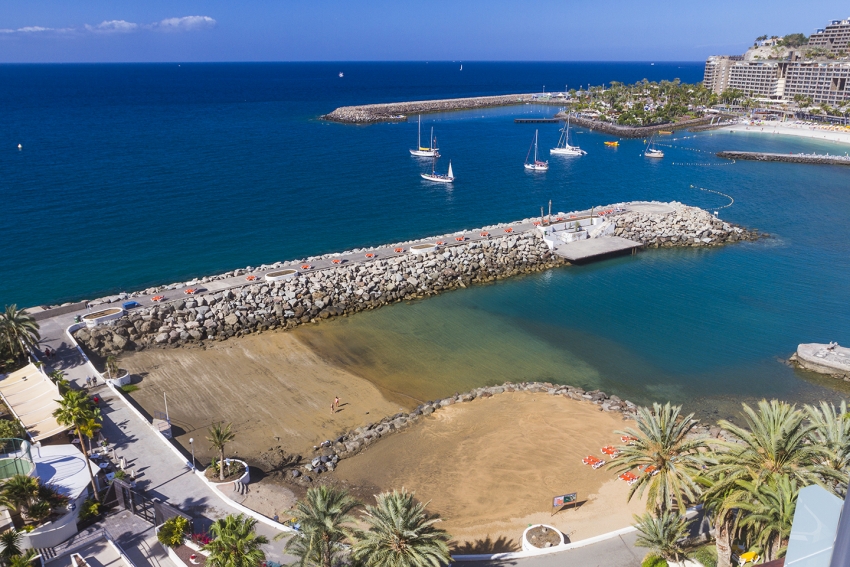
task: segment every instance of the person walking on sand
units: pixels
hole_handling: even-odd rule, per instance
[[[335,410],[339,408],[340,402],[340,400],[338,396],[336,396],[334,400],[333,407],[334,405]]]

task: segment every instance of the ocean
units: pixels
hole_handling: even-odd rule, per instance
[[[554,108],[534,105],[423,116],[423,132],[434,125],[445,167],[450,158],[458,181],[449,187],[430,185],[418,177],[431,166],[408,156],[416,141],[416,122],[354,126],[322,122],[318,116],[346,104],[559,90],[616,81],[702,79],[702,63],[463,63],[402,63],[67,65],[0,65],[0,189],[5,215],[0,227],[0,303],[29,306],[96,297],[271,262],[442,233],[533,216],[551,200],[554,210],[566,211],[627,200],[675,200],[717,211],[721,218],[770,233],[771,239],[710,250],[655,250],[583,267],[572,267],[452,293],[410,305],[399,305],[316,327],[303,335],[318,349],[353,365],[388,388],[425,398],[510,379],[547,379],[598,388],[641,402],[664,398],[693,404],[708,412],[729,412],[738,401],[774,396],[800,401],[846,397],[850,388],[835,380],[793,370],[782,364],[800,342],[847,342],[849,334],[850,202],[843,196],[850,170],[841,167],[725,162],[712,156],[718,150],[811,151],[843,153],[844,149],[825,143],[758,133],[677,133],[659,140],[668,156],[655,162],[641,157],[642,140],[626,140],[615,150],[602,145],[609,137],[577,129],[573,138],[589,155],[578,159],[552,157],[546,174],[530,174],[521,168],[536,128],[542,149],[556,145],[557,124],[517,125],[512,118],[550,115]]]

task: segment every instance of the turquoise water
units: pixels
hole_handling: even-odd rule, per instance
[[[713,210],[729,200],[699,187],[731,194],[735,205],[719,210],[721,218],[772,233],[771,239],[710,250],[659,250],[579,268],[572,267],[381,310],[325,325],[327,337],[308,337],[331,356],[374,373],[385,388],[421,398],[506,379],[550,379],[601,388],[638,401],[670,398],[725,412],[735,400],[775,395],[802,401],[847,395],[843,383],[790,370],[780,362],[801,342],[849,341],[850,200],[846,198],[850,169],[786,164],[726,163],[711,155],[722,149],[840,153],[836,145],[755,133],[677,134],[663,139],[666,158],[646,161],[640,140],[625,140],[617,150],[604,147],[605,136],[577,129],[573,140],[589,152],[585,158],[554,159],[545,175],[525,173],[522,163],[537,127],[543,149],[556,143],[558,125],[515,125],[513,117],[551,114],[552,108],[528,106],[427,116],[424,127],[435,125],[443,156],[451,159],[458,180],[451,188],[426,184],[417,175],[429,166],[411,158],[406,150],[415,144],[416,122],[359,127],[325,123],[315,117],[342,104],[538,90],[613,80],[666,79],[700,80],[701,64],[465,64],[461,75],[452,64],[328,64],[300,65],[0,66],[0,187],[5,213],[0,229],[0,303],[31,305],[104,295],[262,263],[435,234],[536,215],[551,200],[556,211],[637,199],[676,200]]]

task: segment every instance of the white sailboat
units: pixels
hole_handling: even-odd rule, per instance
[[[561,136],[558,142],[557,147],[550,150],[550,154],[555,155],[578,156],[586,155],[588,153],[579,147],[570,145],[569,141],[569,113],[567,116],[567,120],[564,127],[561,131]]]
[[[535,171],[545,171],[549,169],[548,161],[545,162],[538,160],[538,132],[536,129],[534,139],[526,158],[524,166],[526,170]],[[533,161],[529,162],[529,158],[531,154],[532,148],[534,152],[534,157]]]
[[[644,156],[650,158],[664,158],[664,152],[655,148],[654,145],[654,132],[650,138],[649,142],[646,149],[645,148]]]
[[[433,157],[432,171],[430,174],[424,173],[420,174],[422,178],[429,181],[443,183],[452,183],[455,178],[453,174],[451,160],[449,163],[448,170],[446,175],[436,173],[436,165],[437,157]]]
[[[430,142],[429,147],[422,147],[421,142],[421,114],[419,117],[417,149],[411,149],[409,150],[412,156],[417,157],[439,157],[438,148],[436,146],[432,126],[431,131]]]

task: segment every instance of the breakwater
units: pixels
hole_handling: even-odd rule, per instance
[[[596,131],[623,138],[643,138],[659,131],[686,129],[697,126],[705,125],[710,123],[713,117],[709,116],[672,123],[666,123],[640,127],[626,126],[593,119],[572,114],[570,119],[573,124]],[[555,116],[566,120],[566,114],[559,113]]]
[[[274,264],[292,269],[289,279],[268,282],[252,274],[250,283],[241,276],[250,270],[239,270],[205,278],[209,289],[197,288],[197,294],[137,308],[122,317],[98,326],[77,331],[76,338],[84,348],[100,356],[147,348],[199,344],[206,340],[219,340],[263,330],[288,329],[317,320],[350,314],[404,300],[418,299],[450,290],[522,274],[537,272],[566,264],[565,260],[550,251],[534,225],[535,219],[527,219],[518,224],[487,227],[470,235],[436,237],[423,242],[430,243],[429,251],[418,255],[410,253],[421,241],[401,243],[378,249],[367,249],[303,260],[302,273],[298,273],[298,265]],[[704,210],[674,203],[623,203],[602,208],[622,211],[608,216],[618,234],[641,242],[650,247],[711,246],[758,238],[758,233],[721,221]],[[185,284],[171,284],[124,296],[149,302],[151,294],[177,289]],[[324,260],[326,267],[313,271]],[[566,219],[570,213],[557,213]]]
[[[744,160],[770,162],[779,162],[805,164],[834,165],[850,165],[850,156],[835,156],[815,154],[785,154],[756,152],[734,151],[722,151],[717,153],[717,157],[735,160]]]
[[[411,115],[460,110],[465,110],[522,104],[534,101],[534,94],[516,94],[512,95],[489,96],[390,103],[340,107],[325,115],[321,116],[322,119],[344,123],[363,124],[381,122],[404,121]],[[541,101],[542,105],[549,101]]]

